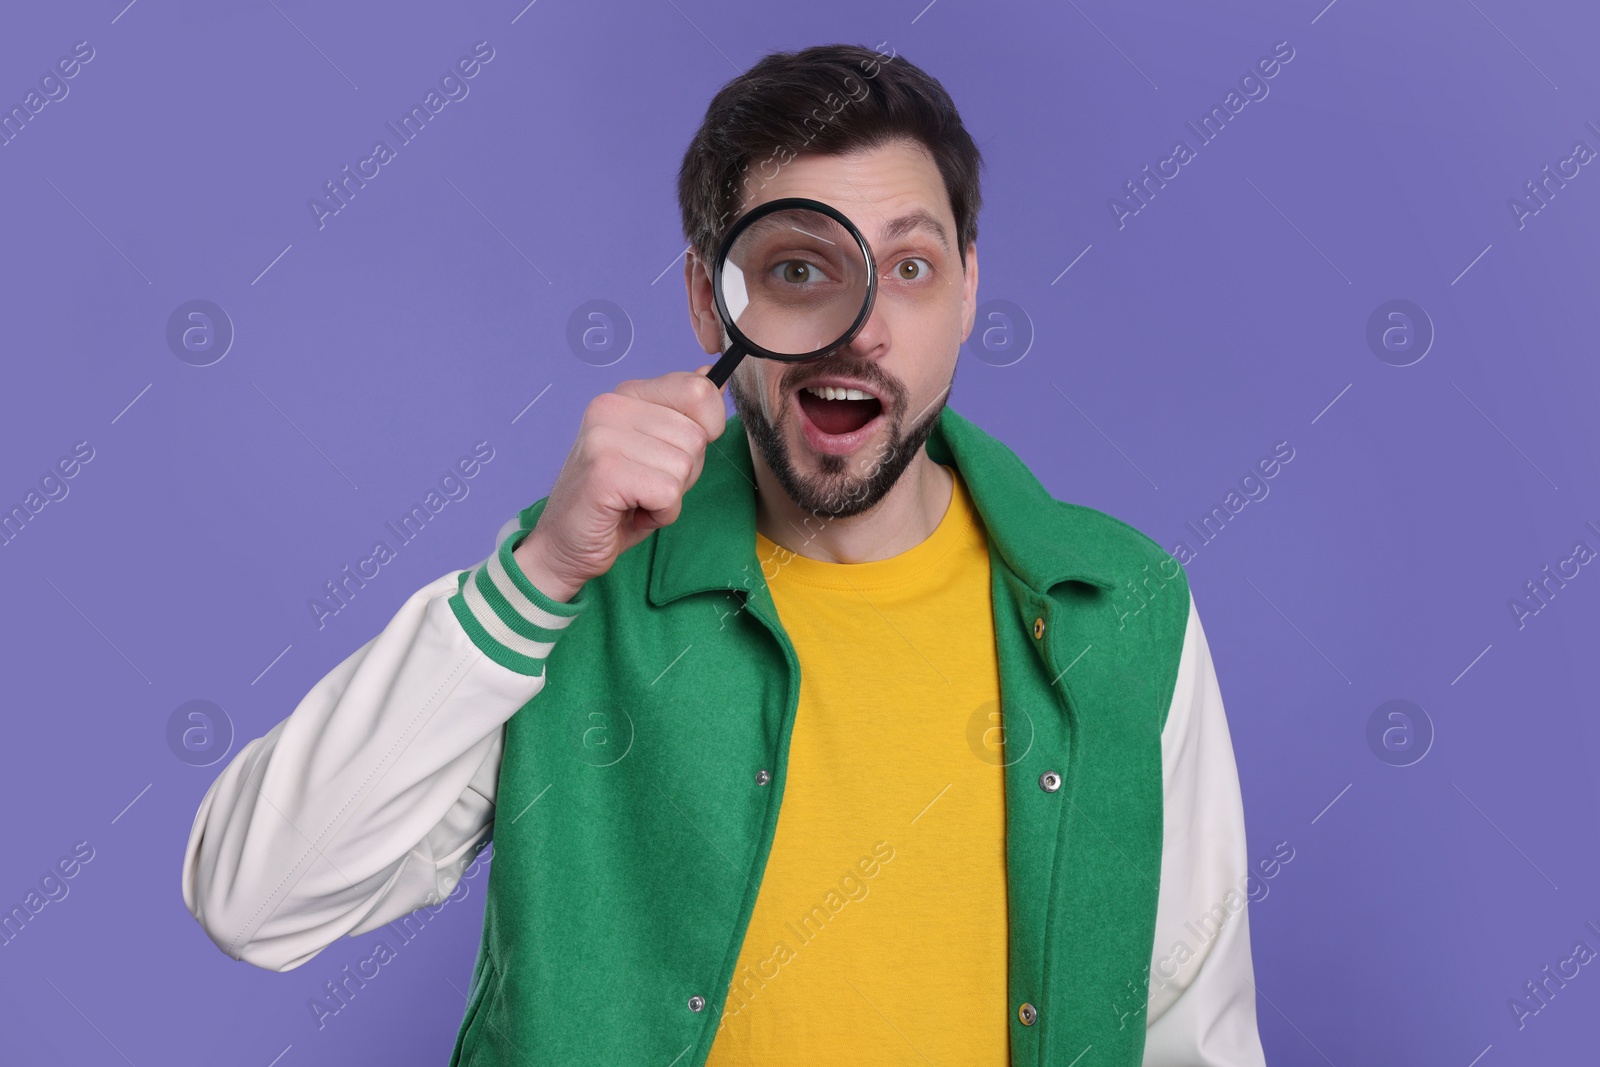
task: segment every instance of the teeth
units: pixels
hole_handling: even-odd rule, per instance
[[[872,395],[858,389],[830,386],[820,386],[816,387],[804,387],[806,391],[824,399],[835,400],[866,400],[873,399]]]

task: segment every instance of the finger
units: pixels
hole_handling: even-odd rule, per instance
[[[723,390],[702,373],[689,376],[692,386],[690,393],[695,405],[687,412],[703,429],[708,440],[715,440],[720,437],[726,425],[727,413]]]
[[[679,371],[653,379],[625,381],[617,386],[616,392],[677,410],[703,426],[708,441],[721,435],[725,420],[725,412],[720,389],[704,375]]]
[[[676,473],[641,467],[639,471],[640,478],[637,504],[633,513],[636,523],[638,519],[647,517],[650,521],[649,525],[635,525],[644,529],[668,525],[675,521],[681,511],[683,495],[681,481]]]
[[[682,503],[681,497],[669,506],[654,510],[639,509],[638,513],[637,528],[650,529],[664,527],[676,522],[681,513]]]
[[[624,437],[624,455],[628,464],[635,468],[635,479],[641,471],[648,477],[639,480],[649,482],[653,490],[657,484],[647,476],[651,474],[664,474],[670,477],[677,494],[681,496],[688,486],[696,464],[696,452],[680,448],[675,444],[646,433],[635,431]],[[644,505],[652,509],[662,506],[660,499],[638,499],[630,501],[637,506]]]
[[[641,433],[660,440],[691,454],[703,451],[709,439],[704,427],[691,417],[664,404],[656,403],[638,396],[614,393],[604,395],[610,402],[610,408],[605,417],[605,425],[611,430],[621,433]],[[646,392],[649,388],[649,383],[641,383]]]

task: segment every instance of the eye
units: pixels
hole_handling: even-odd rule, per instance
[[[899,262],[894,269],[894,274],[897,279],[907,281],[919,280],[932,272],[932,266],[927,260],[920,257],[911,257]]]
[[[786,283],[798,285],[813,284],[827,280],[825,274],[816,265],[803,260],[786,260],[775,265],[771,273]]]

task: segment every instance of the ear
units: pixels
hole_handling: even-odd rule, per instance
[[[976,243],[974,242],[967,247],[966,262],[963,278],[962,313],[962,325],[961,336],[963,344],[967,339],[975,323],[976,303],[976,296],[978,281],[978,260]]]
[[[692,328],[707,355],[720,355],[722,351],[722,326],[715,307],[709,269],[692,248],[685,255],[684,275]]]

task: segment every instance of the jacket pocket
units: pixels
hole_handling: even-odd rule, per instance
[[[470,990],[460,1030],[460,1042],[457,1055],[451,1062],[462,1067],[472,1067],[477,1060],[477,1054],[484,1029],[489,1025],[488,1014],[498,993],[500,973],[493,956],[486,948],[482,968],[475,976],[476,980]]]

